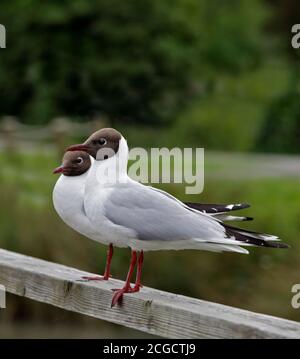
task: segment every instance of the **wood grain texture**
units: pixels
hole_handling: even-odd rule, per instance
[[[108,282],[81,282],[77,281],[82,276],[91,275],[89,273],[57,264],[0,249],[0,284],[4,284],[8,292],[71,311],[97,318],[156,335],[169,338],[300,338],[300,323],[247,311],[218,304],[173,294],[145,287],[140,293],[126,294],[121,305],[111,308],[112,288],[120,288],[124,283],[113,279]]]

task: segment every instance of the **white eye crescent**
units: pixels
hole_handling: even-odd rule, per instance
[[[84,161],[82,157],[78,157],[77,159],[77,163],[80,164],[82,164]]]

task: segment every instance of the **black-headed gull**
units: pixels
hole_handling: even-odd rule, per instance
[[[97,131],[82,144],[69,147],[68,151],[85,151],[95,159],[88,173],[85,186],[84,201],[84,210],[94,229],[111,243],[118,246],[129,246],[132,251],[131,261],[124,287],[116,291],[113,297],[112,306],[120,300],[124,293],[140,291],[141,283],[141,275],[143,260],[143,252],[153,250],[173,250],[194,249],[218,252],[226,251],[244,253],[249,252],[241,246],[260,246],[278,248],[288,248],[286,244],[280,242],[278,237],[272,235],[262,234],[229,226],[210,215],[191,208],[167,193],[139,183],[128,177],[127,172],[128,148],[126,140],[118,131],[109,128]],[[130,282],[137,261],[137,277],[135,286],[131,289]],[[137,260],[137,252],[141,253]]]

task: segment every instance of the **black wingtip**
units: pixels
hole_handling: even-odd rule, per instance
[[[250,205],[246,203],[234,204],[207,204],[188,202],[184,202],[184,204],[191,208],[201,211],[205,213],[213,213],[211,214],[218,213],[224,213],[238,210],[242,210],[250,207]]]
[[[247,203],[240,203],[242,204],[238,204],[234,205],[234,210],[244,209],[252,207],[251,206],[251,205]]]
[[[286,249],[291,247],[289,245],[279,240],[272,240],[270,235],[264,234],[235,227],[222,223],[225,229],[228,238],[233,237],[238,241],[247,243],[247,245],[251,245],[259,247],[273,248]]]
[[[252,217],[244,217],[243,221],[252,221],[255,219]]]
[[[265,247],[274,248],[279,248],[286,249],[291,248],[291,246],[283,242],[275,241],[265,241]]]

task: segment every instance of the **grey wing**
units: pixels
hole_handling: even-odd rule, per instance
[[[225,235],[225,229],[220,223],[208,215],[191,212],[183,206],[180,201],[176,201],[163,194],[158,191],[154,191],[149,187],[136,183],[127,183],[116,186],[105,203],[104,208],[105,214],[108,219],[115,224],[123,226],[134,230],[140,240],[173,241],[192,239],[197,239],[205,241],[212,239],[224,239]]]

